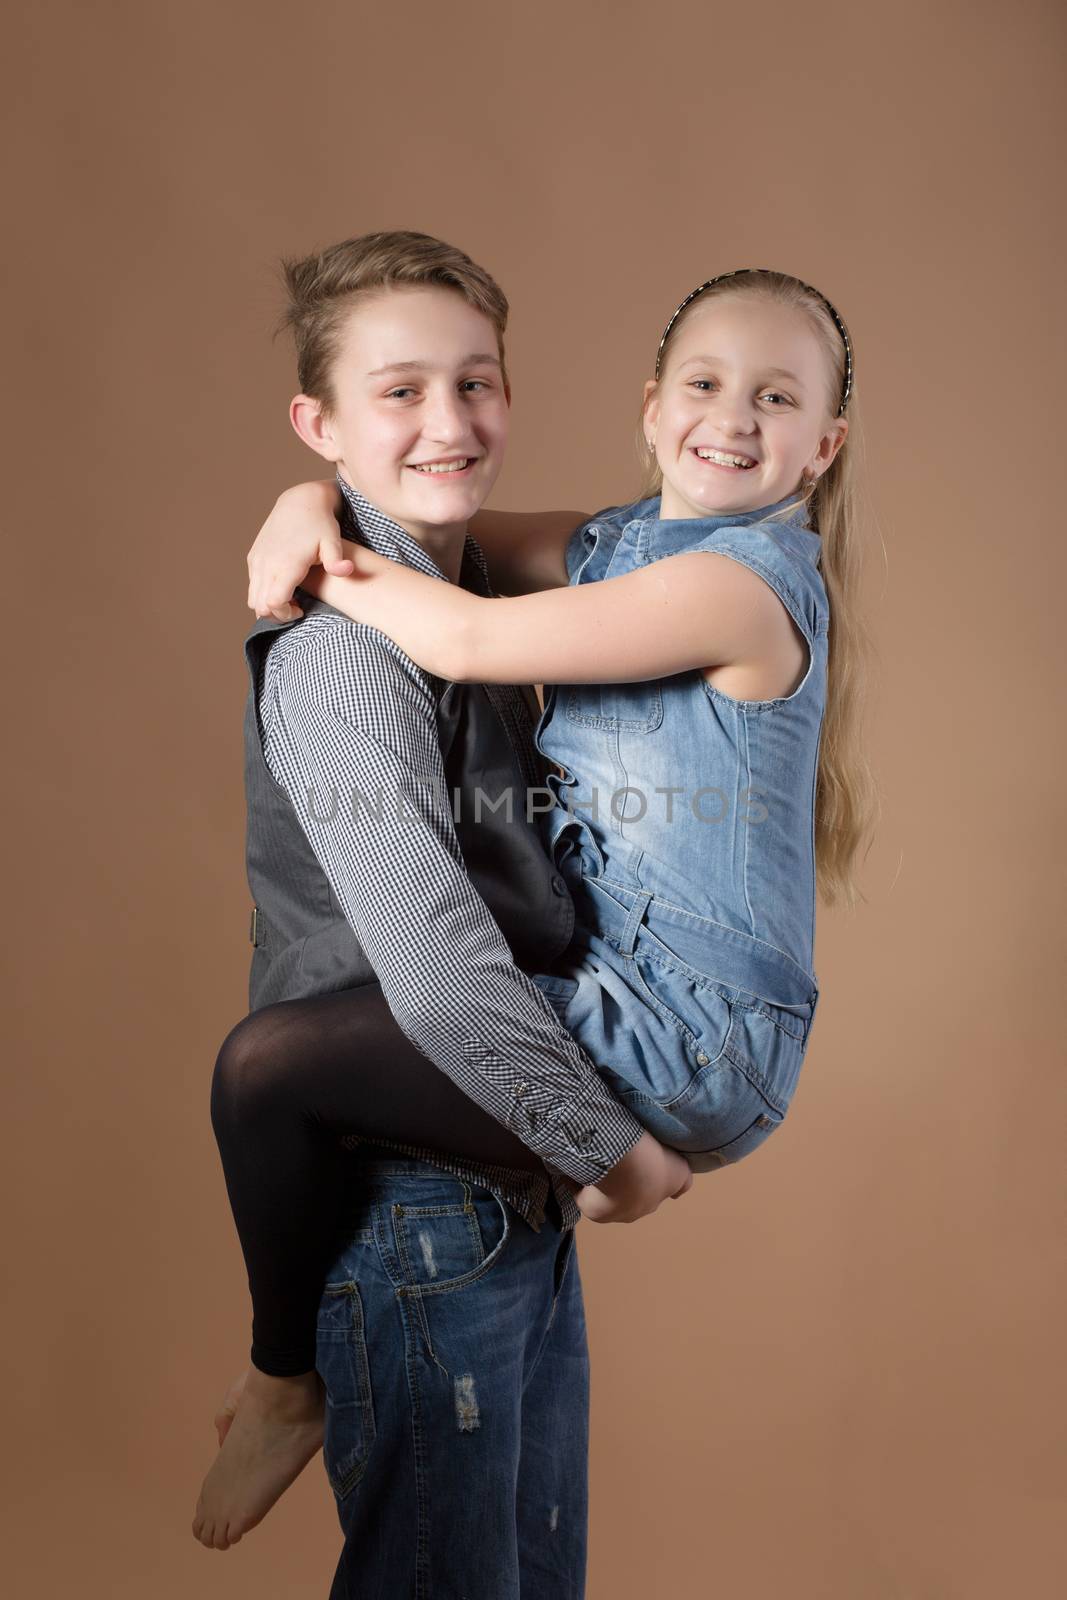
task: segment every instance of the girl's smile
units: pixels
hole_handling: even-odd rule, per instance
[[[751,470],[757,463],[752,456],[743,456],[736,452],[723,451],[715,447],[693,446],[692,449],[698,460],[709,467],[728,472],[738,473]]]

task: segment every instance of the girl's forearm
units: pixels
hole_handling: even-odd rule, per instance
[[[316,567],[303,586],[334,607],[357,620],[372,620],[372,625],[390,637],[422,668],[449,681],[475,681],[468,676],[474,663],[479,609],[497,603],[461,588],[391,561],[384,576],[360,574],[361,547],[342,539],[344,554],[356,562],[357,570],[353,578],[333,577]],[[370,602],[369,608],[360,609],[361,598]]]
[[[276,504],[285,504],[304,511],[338,513],[342,504],[342,496],[335,477],[302,481],[283,490],[277,498]]]

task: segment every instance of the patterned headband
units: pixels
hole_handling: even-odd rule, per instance
[[[836,309],[819,290],[801,280],[794,280],[816,296],[827,309],[843,340],[846,358],[843,392],[837,415],[843,414],[850,398],[853,379],[853,359],[851,342],[845,324]],[[683,310],[696,298],[713,285],[727,279],[749,273],[770,273],[773,269],[737,269],[708,280],[690,293],[680,304],[664,330],[657,354],[655,373],[657,381],[660,375],[664,347],[671,330]]]

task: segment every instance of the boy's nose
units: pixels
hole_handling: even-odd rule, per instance
[[[464,439],[468,432],[468,422],[457,399],[440,399],[428,405],[424,421],[424,430],[429,437],[437,441],[450,443]]]

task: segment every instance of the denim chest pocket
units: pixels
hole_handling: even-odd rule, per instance
[[[663,721],[662,679],[632,684],[590,684],[568,685],[564,697],[565,715],[570,722],[604,731],[653,732]]]

